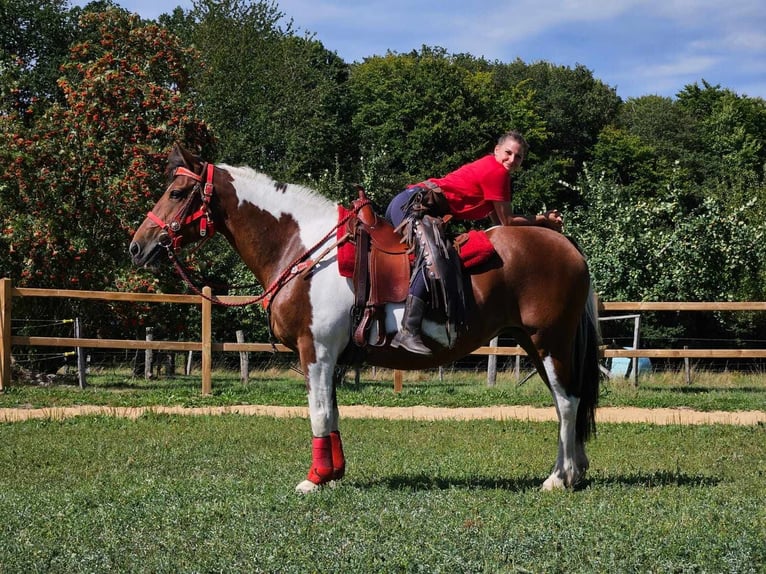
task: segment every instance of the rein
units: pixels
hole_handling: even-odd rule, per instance
[[[196,294],[212,303],[226,307],[242,307],[260,303],[268,311],[273,297],[291,280],[298,275],[316,266],[331,250],[349,239],[350,234],[346,234],[321,252],[315,260],[309,258],[315,251],[364,207],[370,204],[369,200],[360,201],[324,236],[313,246],[296,257],[264,291],[261,295],[240,303],[226,303],[214,296],[208,296],[190,279],[186,268],[177,255],[182,237],[179,233],[183,226],[199,221],[200,225],[199,233],[203,240],[195,249],[195,251],[208,239],[214,235],[215,228],[210,209],[214,188],[212,183],[214,166],[208,162],[206,166],[206,179],[202,193],[202,206],[191,215],[185,215],[194,196],[190,195],[188,200],[183,204],[172,221],[167,223],[150,211],[147,216],[162,229],[168,239],[160,241],[160,245],[166,249],[169,257],[179,275]],[[190,177],[198,182],[196,189],[202,181],[201,176],[183,167],[177,167],[173,173],[173,177],[184,176]]]

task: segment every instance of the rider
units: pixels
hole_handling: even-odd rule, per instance
[[[511,174],[520,167],[527,153],[528,145],[524,137],[518,131],[509,131],[500,137],[492,153],[463,166],[441,178],[433,178],[408,188],[393,198],[386,211],[386,217],[396,228],[410,215],[407,210],[414,194],[437,187],[447,204],[448,213],[458,220],[476,220],[490,217],[493,224],[508,225],[534,225],[547,227],[561,232],[563,219],[558,210],[551,210],[542,215],[526,216],[513,214],[511,203]],[[432,353],[421,340],[421,325],[426,306],[427,287],[422,274],[418,273],[411,282],[406,303],[402,327],[391,343],[391,347],[401,347],[413,353],[428,355]],[[440,216],[447,215],[443,208],[431,207],[429,215]]]

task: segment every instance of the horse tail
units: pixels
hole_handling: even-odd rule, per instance
[[[585,442],[596,432],[595,411],[598,404],[600,379],[599,358],[599,347],[601,340],[595,294],[591,285],[585,307],[579,323],[575,344],[574,363],[575,388],[579,389],[579,403],[576,420],[576,433],[578,442]]]

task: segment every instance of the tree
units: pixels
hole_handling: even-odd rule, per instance
[[[656,149],[644,142],[640,137],[608,125],[602,132],[593,148],[593,160],[591,166],[592,171],[599,174],[608,181],[612,181],[636,191],[639,197],[652,197],[664,186],[658,165],[660,159]]]
[[[284,16],[271,1],[247,2],[243,0],[198,0],[191,14],[194,24],[190,37],[200,52],[203,64],[198,70],[196,81],[201,111],[220,139],[219,157],[222,161],[248,165],[281,179],[304,182],[316,177],[337,160],[348,173],[357,153],[350,131],[350,120],[346,89],[348,66],[336,55],[311,38],[294,36],[290,22],[281,27]],[[183,21],[178,14],[172,20]]]
[[[62,95],[56,84],[59,73],[59,67],[67,57],[68,46],[74,39],[76,28],[76,20],[66,8],[67,0],[0,0],[0,7],[0,81],[0,115],[17,114],[18,119],[29,124],[35,114],[40,112],[53,102],[61,100]]]
[[[678,95],[678,104],[696,123],[696,150],[702,157],[700,168],[703,179],[732,181],[742,177],[760,179],[764,178],[764,168],[766,162],[766,101],[759,98],[751,98],[740,96],[729,90],[722,89],[718,86],[712,86],[703,80],[701,87],[696,84],[686,86]]]
[[[579,64],[573,68],[543,61],[527,64],[518,60],[509,64],[499,64],[496,72],[503,82],[519,83],[523,82],[534,95],[532,105],[544,123],[548,137],[532,146],[535,159],[518,178],[519,199],[529,205],[528,209],[543,203],[552,208],[579,205],[579,197],[572,193],[572,187],[560,183],[574,184],[584,164],[592,159],[593,148],[603,128],[612,123],[620,107],[621,101],[614,89],[595,78],[590,70]]]
[[[703,86],[690,85],[680,92],[677,100],[648,96],[629,100],[623,105],[614,127],[604,129],[594,150],[593,170],[620,171],[619,181],[632,186],[637,197],[652,196],[669,187],[683,190],[688,209],[698,208],[711,193],[719,196],[730,210],[749,201],[762,186],[766,156],[766,140],[763,135],[766,125],[766,104],[763,100],[738,96],[730,91],[711,86],[703,81]],[[629,157],[624,154],[626,147],[619,148],[616,136],[619,132],[623,145],[631,138],[634,151],[641,147],[643,153]],[[635,181],[643,181],[646,185],[636,185]]]
[[[690,208],[682,190],[672,186],[649,197],[637,197],[629,188],[586,170],[580,183],[584,204],[573,213],[567,224],[567,232],[576,238],[587,255],[596,289],[605,300],[710,301],[762,300],[766,295],[764,284],[766,255],[763,226],[749,215],[756,206],[755,198],[733,208],[719,195],[709,193],[699,206]],[[699,316],[691,317],[651,318],[648,327],[650,333],[671,339],[682,334],[687,337],[703,334],[704,338],[712,338],[715,332],[739,335],[751,333],[755,325],[766,326],[764,318],[742,317],[733,322],[731,317],[717,316],[712,324]]]
[[[159,26],[146,24],[126,12],[114,9],[99,13],[84,13],[78,34],[90,39],[73,45],[59,82],[64,101],[52,104],[27,127],[17,113],[0,117],[0,212],[4,241],[10,246],[3,262],[3,274],[22,286],[89,289],[156,290],[159,280],[133,270],[126,249],[135,227],[142,220],[157,191],[163,188],[167,149],[175,140],[202,151],[213,141],[204,123],[196,117],[195,107],[185,94],[190,70],[195,64],[195,54]]]

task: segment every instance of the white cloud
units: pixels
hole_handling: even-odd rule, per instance
[[[760,52],[762,53],[766,51],[766,30],[759,27],[758,29],[732,31],[720,40],[719,47],[730,48],[736,50],[741,50],[747,52]]]
[[[719,63],[718,59],[712,57],[690,56],[679,56],[675,60],[666,63],[656,64],[652,63],[634,68],[636,73],[645,78],[671,78],[691,76],[704,76],[705,72],[711,70],[715,65]]]

